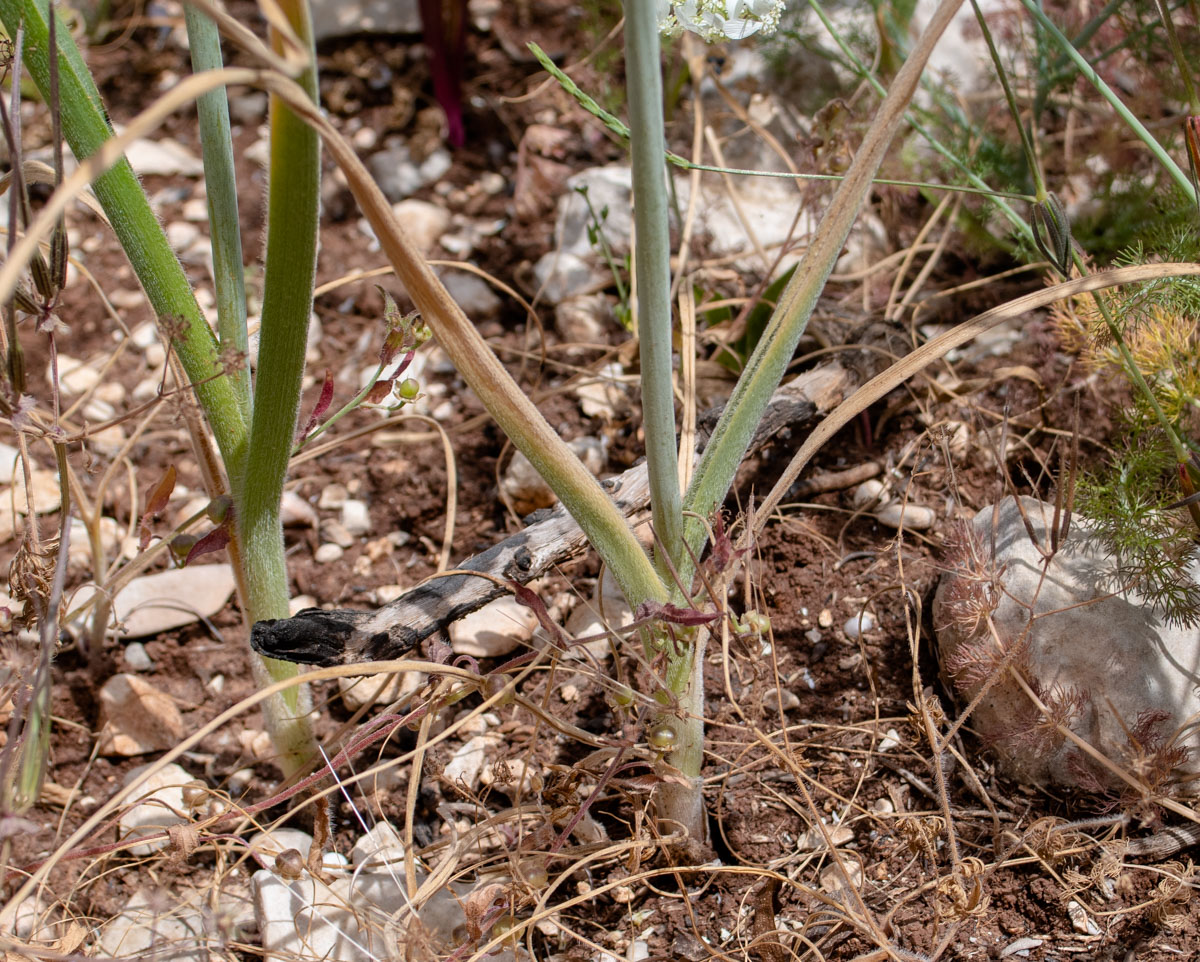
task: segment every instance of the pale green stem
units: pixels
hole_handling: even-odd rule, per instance
[[[1096,72],[1083,56],[1069,41],[1033,0],[1022,0],[1023,5],[1069,57],[1083,76],[1087,79],[1159,161],[1183,191],[1185,195],[1194,205],[1197,201],[1196,193],[1189,178],[1157,140],[1133,114]]]
[[[243,259],[238,208],[237,189],[227,96],[224,90],[214,90],[199,96],[197,106],[205,176],[220,348],[246,356],[248,349]],[[198,73],[223,66],[219,35],[215,22],[190,3],[184,6],[193,72]],[[230,376],[243,419],[248,423],[251,416],[251,387],[248,363]],[[241,466],[227,465],[232,491],[240,489]]]
[[[668,583],[671,568],[679,569],[684,555],[682,539],[683,529],[679,483],[672,372],[672,328],[669,227],[662,103],[661,57],[655,5],[647,0],[627,0],[625,25],[626,89],[630,115],[632,176],[636,246],[634,267],[637,281],[638,326],[643,418],[653,524],[658,541],[655,553],[659,575]]]
[[[235,513],[245,575],[247,622],[288,617],[289,592],[280,511],[282,489],[295,435],[315,277],[320,175],[320,141],[316,132],[275,95],[270,98],[270,139],[266,255],[260,342],[246,480]],[[286,771],[296,770],[311,756],[314,745],[308,715],[311,708],[306,687],[298,686],[267,703],[265,713]],[[306,0],[291,0],[280,4],[296,34],[312,49],[311,21]],[[256,658],[256,669],[277,681],[296,676],[298,668],[287,662]],[[315,63],[297,81],[315,102],[317,83]]]

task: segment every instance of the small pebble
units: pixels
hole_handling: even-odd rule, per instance
[[[1067,912],[1072,924],[1072,928],[1078,933],[1088,935],[1100,935],[1100,930],[1097,924],[1091,918],[1084,907],[1078,901],[1070,900],[1067,904]]]
[[[830,628],[833,624],[833,614],[828,608],[822,609],[818,616],[818,625],[822,628]]]
[[[124,660],[127,668],[133,671],[150,671],[154,665],[144,645],[139,642],[131,642],[125,646],[124,655]]]
[[[371,522],[368,507],[364,501],[355,499],[348,499],[341,505],[341,524],[352,536],[361,536],[371,531]]]
[[[1000,954],[1000,958],[1006,958],[1016,954],[1022,954],[1027,955],[1029,951],[1039,947],[1043,944],[1045,940],[1035,938],[1026,937],[1019,938],[1010,943],[1001,950]]]
[[[933,526],[936,520],[936,513],[930,508],[919,504],[893,502],[882,507],[875,515],[879,522],[893,528],[901,528],[916,530],[925,530]]]
[[[876,626],[876,621],[873,615],[869,611],[856,614],[846,621],[843,627],[846,636],[851,639],[856,639],[863,633],[872,631]]]
[[[885,486],[877,479],[869,479],[860,484],[854,491],[851,498],[852,503],[855,508],[868,508],[879,502]]]
[[[314,555],[314,560],[318,563],[324,564],[334,562],[340,560],[344,554],[344,550],[341,546],[331,543],[326,543],[319,546]]]
[[[897,732],[894,728],[889,728],[877,746],[877,750],[881,752],[887,752],[899,746],[900,744],[900,738]]]

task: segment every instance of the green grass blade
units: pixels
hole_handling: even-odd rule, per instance
[[[215,90],[201,96],[197,102],[200,135],[202,147],[212,252],[219,339],[223,351],[235,351],[245,356],[248,350],[245,286],[235,170],[227,97],[223,90]],[[219,36],[215,23],[195,6],[186,3],[184,9],[193,69],[195,73],[223,67]],[[249,423],[251,413],[251,389],[249,367],[245,366],[230,376],[243,418]],[[228,465],[231,475],[239,476],[241,472]]]

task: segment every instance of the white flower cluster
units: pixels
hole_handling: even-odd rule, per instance
[[[777,28],[784,6],[784,0],[657,0],[660,30],[673,37],[688,29],[710,43],[722,40],[741,40],[759,32],[770,34]]]

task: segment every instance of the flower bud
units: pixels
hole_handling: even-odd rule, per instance
[[[1046,200],[1035,204],[1032,213],[1032,226],[1035,243],[1042,254],[1065,277],[1070,277],[1072,242],[1070,224],[1065,209],[1055,194],[1049,193]]]

